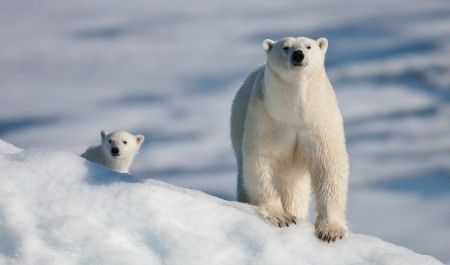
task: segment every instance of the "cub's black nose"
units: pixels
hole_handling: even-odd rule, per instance
[[[292,55],[292,61],[295,62],[302,62],[304,58],[305,57],[303,52],[300,50],[296,50],[298,51],[294,51]]]
[[[111,154],[115,156],[119,155],[119,148],[117,147],[112,147],[111,152]]]

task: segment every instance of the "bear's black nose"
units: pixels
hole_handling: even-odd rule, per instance
[[[117,147],[112,147],[111,150],[111,154],[115,156],[119,155],[119,148]]]
[[[297,50],[293,52],[292,57],[292,61],[298,63],[302,62],[304,58],[305,57],[303,52],[301,50]]]

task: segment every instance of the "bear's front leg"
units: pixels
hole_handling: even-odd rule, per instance
[[[328,159],[317,163],[315,168],[311,175],[317,204],[317,212],[318,214],[315,225],[315,233],[318,238],[328,242],[333,241],[333,242],[337,239],[341,239],[347,235],[348,230],[345,218],[345,213],[347,193],[348,177],[348,168],[346,155],[335,159]]]
[[[242,181],[246,196],[249,203],[255,206],[259,214],[267,221],[273,225],[279,227],[285,227],[295,223],[295,216],[287,212],[283,205],[282,195],[279,194],[285,190],[279,188],[286,182],[285,175],[282,169],[286,167],[285,162],[290,159],[289,155],[293,153],[296,140],[296,131],[290,127],[285,126],[274,120],[270,117],[261,100],[261,94],[251,98],[255,101],[250,106],[248,110],[242,144],[243,164]]]
[[[262,216],[262,218],[272,225],[280,227],[287,227],[291,224],[296,223],[295,216],[286,212],[283,207],[280,195],[274,184],[274,171],[271,165],[271,160],[263,157],[257,154],[248,154],[244,156],[243,175],[243,185],[244,185],[247,197],[249,203],[255,206],[256,211]]]

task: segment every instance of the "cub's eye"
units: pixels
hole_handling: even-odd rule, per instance
[[[126,146],[127,142],[128,141],[123,141],[123,145],[124,143]]]
[[[287,46],[286,46],[282,49],[286,51],[290,48]]]
[[[112,140],[107,141],[110,143],[112,143]]]
[[[308,46],[305,48],[310,49],[311,49],[311,46]]]

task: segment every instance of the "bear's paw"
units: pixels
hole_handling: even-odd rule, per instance
[[[259,207],[258,208],[257,210],[259,213],[263,218],[263,219],[274,226],[278,226],[280,228],[285,227],[289,227],[290,225],[297,224],[295,216],[290,214],[286,212],[269,211],[263,208]]]
[[[322,221],[322,222],[318,221],[315,225],[315,235],[320,239],[329,243],[334,242],[338,239],[340,239],[344,238],[347,234],[347,228],[343,225],[338,224],[334,223],[330,223]]]

